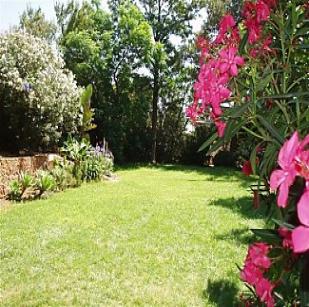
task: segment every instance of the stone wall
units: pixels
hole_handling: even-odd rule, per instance
[[[43,154],[45,155],[40,155],[24,157],[0,157],[0,199],[5,197],[8,191],[9,184],[12,180],[17,179],[20,172],[26,172],[32,175],[34,175],[37,170],[42,169],[50,168],[52,166],[53,162],[58,156],[53,154]]]

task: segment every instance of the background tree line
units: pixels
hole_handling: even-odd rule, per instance
[[[42,11],[29,8],[22,14],[19,27],[34,35],[47,39],[52,44],[56,44],[62,53],[66,67],[74,73],[78,85],[85,86],[91,83],[93,87],[92,106],[95,111],[95,120],[96,128],[91,133],[92,143],[98,142],[105,138],[109,143],[117,162],[149,161],[154,162],[202,162],[202,155],[195,152],[208,132],[208,127],[200,127],[194,132],[187,131],[187,121],[184,114],[184,109],[192,100],[192,86],[197,70],[197,60],[194,36],[192,30],[192,21],[199,16],[199,12],[203,9],[208,13],[203,28],[204,33],[210,34],[217,30],[214,26],[227,7],[237,13],[241,1],[181,0],[108,0],[109,10],[104,10],[99,0],[86,1],[80,2],[72,0],[65,4],[57,2],[55,9],[57,20],[56,25],[46,20]]]

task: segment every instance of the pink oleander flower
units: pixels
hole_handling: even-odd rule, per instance
[[[245,19],[253,19],[255,16],[256,11],[256,7],[255,3],[254,3],[250,1],[245,1],[243,6],[242,15]]]
[[[307,181],[306,185],[306,189],[297,205],[297,210],[299,221],[303,224],[292,231],[292,239],[295,253],[301,253],[305,252],[309,250],[309,182]]]
[[[217,132],[219,137],[223,137],[224,135],[225,130],[226,126],[226,123],[223,121],[219,119],[221,118],[213,118],[215,125],[217,129]]]
[[[309,228],[309,182],[307,182],[307,187],[305,191],[301,197],[297,205],[298,215],[299,219],[302,224],[308,226]]]
[[[249,19],[245,21],[245,24],[247,28],[249,33],[248,36],[248,42],[251,44],[253,44],[257,42],[260,38],[262,31],[262,26],[254,19]]]
[[[307,149],[307,148],[309,144],[309,133],[300,144],[297,151],[295,159],[296,165],[296,170],[299,176],[303,177],[308,183],[309,179],[309,149]]]
[[[220,22],[219,27],[219,31],[217,36],[214,42],[215,44],[219,44],[223,42],[226,34],[228,31],[232,30],[236,23],[232,15],[228,14],[224,16],[223,17]]]
[[[262,43],[261,51],[264,53],[270,52],[274,52],[273,51],[270,47],[270,46],[272,43],[272,38],[273,37],[269,36],[267,37],[266,37]]]
[[[272,296],[272,292],[275,286],[267,279],[262,274],[269,269],[271,265],[271,261],[267,255],[268,255],[270,248],[269,244],[263,243],[256,243],[249,246],[248,253],[246,258],[244,267],[240,274],[242,280],[250,285],[254,286],[256,293],[260,300],[270,307],[274,306],[274,300]]]
[[[243,269],[240,274],[241,279],[245,282],[253,286],[254,286],[263,278],[263,274],[261,270],[251,262],[247,262],[249,263],[246,263]]]
[[[262,24],[269,19],[270,14],[270,10],[269,6],[264,2],[266,1],[259,0],[255,3],[247,1],[244,3],[243,10],[242,14],[245,19],[244,24],[245,22],[245,25],[248,30],[248,40],[250,44],[254,44],[255,43],[260,39],[263,28]]]
[[[281,169],[273,171],[270,178],[270,187],[273,191],[279,189],[277,203],[279,207],[286,207],[288,198],[289,190],[290,187],[293,183],[297,174],[295,167],[295,160],[294,160],[299,149],[300,142],[297,131],[289,140],[285,142],[279,153],[278,159],[278,163]]]
[[[266,38],[265,38],[261,45],[261,46],[253,48],[249,50],[249,55],[253,58],[262,57],[267,55],[268,54],[276,52],[274,50],[270,48],[270,46],[272,42],[272,37],[270,36]]]
[[[229,47],[220,51],[219,54],[220,58],[219,63],[219,69],[222,74],[227,73],[228,73],[232,76],[237,76],[238,74],[238,70],[237,66],[241,66],[245,63],[243,58],[239,56],[237,56],[237,51],[238,51],[236,47]]]
[[[283,240],[282,242],[282,246],[287,249],[291,249],[293,250],[292,232],[292,231],[284,227],[280,227],[278,230],[279,235],[280,235]]]
[[[257,296],[260,298],[261,302],[263,302],[265,303],[267,307],[273,307],[275,304],[274,298],[272,296],[272,292],[275,286],[267,279],[265,278],[263,278],[259,280],[260,281],[256,284],[256,288],[255,286]]]
[[[197,48],[201,50],[200,61],[200,63],[202,63],[208,58],[211,56],[209,51],[211,47],[211,45],[209,41],[202,36],[198,36],[196,40],[196,44]]]
[[[264,2],[270,9],[276,6],[277,4],[277,0],[263,0]]]
[[[292,235],[293,244],[295,253],[303,253],[308,251],[309,249],[309,227],[303,226],[298,226],[297,228],[293,230]]]
[[[269,269],[271,265],[271,261],[267,255],[269,251],[270,247],[268,244],[264,243],[257,243],[250,245],[248,252],[247,259],[253,263],[255,265],[260,268],[265,269]]]
[[[264,1],[260,0],[258,0],[256,3],[256,16],[258,23],[261,23],[268,20],[270,16],[270,11],[269,7]]]
[[[196,105],[192,104],[193,105],[188,106],[186,110],[186,116],[189,117],[194,123],[197,120],[198,114]]]

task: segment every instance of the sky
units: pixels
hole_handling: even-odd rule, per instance
[[[48,20],[55,20],[54,6],[55,2],[62,2],[66,3],[68,0],[0,0],[0,33],[10,29],[10,27],[18,24],[20,16],[25,9],[29,6],[36,8],[40,7]],[[194,32],[199,31],[201,27],[202,21],[200,18],[192,22]],[[107,7],[107,0],[102,0],[102,6]]]

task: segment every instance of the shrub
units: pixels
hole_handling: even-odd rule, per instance
[[[64,145],[61,151],[64,156],[64,158],[73,164],[72,169],[72,174],[76,181],[76,185],[80,185],[82,181],[87,180],[87,181],[100,179],[105,175],[109,175],[112,169],[113,165],[113,158],[111,154],[103,145],[103,147],[97,146],[93,148],[87,140],[81,140],[80,142],[75,139],[70,138]]]
[[[34,182],[34,178],[30,175],[22,171],[19,175],[18,179],[13,180],[10,184],[10,190],[8,196],[10,200],[18,201],[22,200],[26,192],[27,191],[32,187]]]
[[[76,181],[76,185],[78,186],[81,184],[83,175],[82,172],[82,162],[86,160],[87,155],[91,148],[91,147],[90,143],[86,140],[78,141],[77,140],[70,137],[64,144],[65,145],[61,148],[61,152],[68,161],[72,162],[72,174]]]
[[[10,200],[17,201],[21,201],[22,195],[22,193],[20,183],[18,179],[11,181],[9,187],[9,192],[8,197]]]
[[[46,192],[54,190],[56,187],[56,183],[54,178],[51,174],[46,171],[39,171],[37,174],[36,183],[35,181],[35,186],[39,193],[39,197],[40,197]]]
[[[46,41],[23,32],[14,32],[0,35],[0,120],[2,127],[0,134],[0,139],[3,147],[10,143],[14,150],[22,148],[36,150],[46,150],[52,148],[66,133],[75,133],[80,126],[82,121],[80,98],[81,91],[76,84],[72,73],[64,69],[64,61]]]
[[[266,197],[270,215],[268,229],[253,230],[259,241],[250,245],[244,266],[241,270],[241,278],[250,290],[247,297],[243,296],[245,306],[309,306],[309,184],[309,145],[308,122],[309,115],[308,100],[308,57],[306,52],[309,41],[308,30],[308,4],[301,0],[249,0],[244,2],[242,17],[238,24],[230,14],[225,15],[221,21],[216,39],[212,42],[200,37],[198,43],[201,50],[201,68],[195,87],[194,103],[188,108],[187,113],[194,122],[201,118],[212,119],[217,129],[217,133],[211,136],[201,147],[205,148],[211,145],[210,151],[214,151],[220,146],[229,142],[234,136],[245,135],[249,160],[244,163],[243,170],[248,176],[253,173],[259,176],[254,195],[254,202],[258,205],[260,196]],[[276,201],[272,192],[276,191],[278,196]]]
[[[30,175],[26,173],[22,172],[19,177],[19,181],[21,186],[22,194],[26,193],[25,192],[28,188],[32,187],[33,183],[33,177]]]
[[[96,148],[93,148],[89,151],[87,156],[82,165],[82,176],[83,180],[87,180],[88,181],[101,179],[104,175],[110,175],[111,172],[113,167],[113,162],[112,158],[107,156],[102,147],[98,146],[94,147]]]

